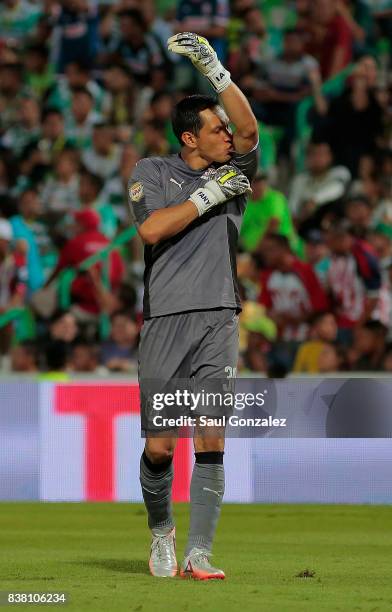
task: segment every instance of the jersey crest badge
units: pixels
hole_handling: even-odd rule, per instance
[[[129,194],[131,201],[135,202],[139,202],[143,196],[144,195],[144,191],[143,184],[140,182],[135,182],[130,186],[129,190]]]

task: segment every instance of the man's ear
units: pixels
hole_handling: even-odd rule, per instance
[[[194,150],[197,146],[196,137],[192,132],[186,131],[187,132],[183,132],[181,137],[184,145]]]

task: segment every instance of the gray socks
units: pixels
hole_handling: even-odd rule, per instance
[[[162,529],[162,533],[170,531],[174,526],[172,512],[171,493],[173,477],[173,471],[172,460],[159,464],[153,464],[143,451],[140,463],[140,479],[144,501],[148,514],[148,524],[150,529],[158,534]]]
[[[193,470],[190,493],[191,508],[190,513],[190,524],[187,547],[184,555],[187,556],[193,547],[198,547],[210,552],[216,528],[220,513],[221,504],[224,492],[224,477],[223,452],[202,452],[195,453],[196,461]]]

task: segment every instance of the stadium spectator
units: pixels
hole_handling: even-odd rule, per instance
[[[16,252],[12,252],[10,246],[12,238],[12,226],[7,220],[0,218],[0,314],[5,313],[10,309],[21,306],[25,302],[27,273],[24,264],[24,257],[22,253],[22,261],[18,261],[18,256]],[[12,337],[12,329],[11,325],[6,325],[0,328],[0,354],[4,354],[8,352]]]
[[[37,191],[33,189],[29,189],[21,194],[19,202],[19,214],[11,217],[10,221],[12,226],[14,240],[21,240],[25,241],[27,248],[28,289],[30,294],[39,289],[44,284],[44,273],[42,255],[50,249],[50,241],[47,229],[44,224],[40,221],[40,216],[42,212],[42,206]]]
[[[0,218],[0,312],[4,312],[7,308],[20,305],[24,300],[26,287],[25,286],[27,271],[20,264],[17,259],[18,257],[16,251],[11,251],[11,242],[13,238],[12,226],[6,219]]]
[[[127,192],[127,184],[131,173],[133,169],[140,157],[135,147],[130,144],[125,144],[122,149],[119,172],[109,180],[105,182],[100,198],[109,205],[114,213],[117,220],[118,224],[124,226],[129,224],[129,211],[125,204],[124,196]]]
[[[285,31],[283,52],[278,58],[261,60],[258,64],[255,77],[247,75],[241,83],[248,91],[253,101],[253,108],[257,118],[269,125],[280,126],[284,129],[284,136],[280,144],[280,151],[287,156],[290,154],[290,148],[295,135],[295,116],[297,103],[311,93],[310,72],[318,67],[316,60],[310,56],[305,54],[303,36],[299,31],[293,29]]]
[[[90,210],[95,211],[99,214],[100,222],[100,229],[106,237],[111,238],[115,235],[117,227],[117,220],[114,212],[108,203],[103,199],[104,194],[100,197],[104,183],[100,177],[86,170],[82,170],[80,174],[79,193],[79,202],[82,210]]]
[[[47,163],[50,164],[55,160],[56,155],[64,149],[67,145],[71,144],[65,134],[65,124],[63,115],[59,110],[50,107],[43,111],[42,118],[42,133],[41,138],[37,144],[37,148],[41,151]]]
[[[79,87],[73,89],[72,93],[71,112],[67,120],[66,130],[65,131],[67,139],[73,144],[79,148],[84,148],[90,146],[92,141],[92,133],[94,124],[100,121],[102,117],[93,109],[94,103],[93,97],[87,88]]]
[[[157,91],[163,88],[166,79],[165,60],[160,47],[155,38],[148,33],[148,27],[142,12],[136,9],[129,9],[119,12],[121,38],[114,50],[114,55],[113,60],[116,58],[127,66],[130,72],[138,85],[142,87],[148,85]]]
[[[352,228],[353,232],[358,238],[367,239],[371,227],[372,217],[372,207],[369,199],[364,196],[359,195],[357,196],[352,196],[347,199],[345,203],[345,216],[348,220]]]
[[[317,373],[321,371],[319,360],[322,352],[326,345],[328,346],[336,340],[337,334],[337,326],[335,318],[333,314],[328,312],[321,312],[315,314],[311,321],[310,332],[310,339],[302,344],[297,351],[293,368],[293,372],[298,373]]]
[[[252,72],[252,68],[257,65],[262,55],[262,44],[266,34],[266,29],[263,15],[259,7],[254,4],[253,0],[234,0],[231,4],[231,14],[227,28],[228,54],[227,64],[234,79],[240,79],[246,74]]]
[[[68,366],[69,366],[69,371],[73,373],[87,373],[92,374],[96,373],[98,365],[98,351],[96,346],[86,341],[79,340],[74,343],[71,350]]]
[[[62,74],[68,64],[81,58],[91,66],[93,66],[94,60],[98,47],[98,16],[97,9],[91,1],[87,0],[62,0],[60,10],[57,16],[54,18],[52,40],[52,60],[56,66],[58,72]]]
[[[351,342],[353,328],[360,326],[372,317],[374,311],[379,302],[381,283],[381,275],[378,261],[371,248],[366,242],[354,237],[346,220],[339,223],[331,225],[325,234],[327,244],[331,251],[331,261],[327,275],[327,288],[332,300],[332,307],[337,319],[339,330],[339,339],[341,343],[347,344]],[[382,320],[390,314],[383,313]]]
[[[305,234],[304,247],[305,260],[312,266],[322,286],[325,288],[326,284],[326,278],[330,263],[329,250],[325,242],[325,240],[321,231],[316,229],[312,229]]]
[[[372,371],[381,370],[386,344],[387,329],[383,324],[378,321],[368,321],[363,325],[354,329],[353,343],[347,352],[347,356],[351,369],[358,371]]]
[[[49,61],[49,53],[48,49],[45,45],[35,43],[27,46],[24,56],[25,77],[25,82],[36,98],[39,102],[47,104],[47,93],[53,86],[55,82],[55,75],[52,64]]]
[[[25,148],[39,139],[41,131],[40,112],[38,103],[34,98],[26,97],[20,100],[18,108],[18,119],[15,124],[8,129],[1,138],[1,145],[7,149],[12,150],[15,157],[19,157]]]
[[[11,352],[11,372],[28,373],[33,373],[38,371],[38,347],[36,343],[32,341],[25,341],[12,347]]]
[[[88,90],[92,97],[94,111],[100,115],[107,113],[110,103],[110,95],[95,80],[91,78],[91,73],[85,61],[81,60],[70,62],[65,69],[65,74],[57,79],[55,85],[48,95],[47,104],[61,110],[65,115],[69,114],[72,103],[72,92],[76,89],[82,88]]]
[[[225,36],[229,17],[229,5],[228,0],[213,0],[208,3],[198,0],[178,0],[177,5],[176,23],[174,28],[176,32],[195,32],[207,38],[217,54],[220,60],[224,61],[226,57],[226,40]]]
[[[348,65],[352,58],[353,46],[353,34],[351,29],[345,18],[338,11],[339,4],[338,0],[315,0],[310,5],[310,17],[307,22],[307,51],[319,61],[323,80],[329,79],[340,72],[344,67]]]
[[[65,267],[77,268],[83,261],[109,244],[109,240],[98,230],[100,220],[98,213],[90,209],[74,212],[76,224],[76,233],[73,239],[68,240],[60,252],[58,263],[46,285],[50,284]],[[71,291],[73,311],[79,320],[83,322],[94,321],[99,311],[99,305],[96,298],[94,287],[90,278],[85,272],[79,272],[72,284]],[[124,271],[123,261],[117,251],[113,251],[109,257],[109,279],[110,285],[114,291],[121,282]],[[97,263],[98,268],[102,267]]]
[[[44,367],[45,373],[40,375],[40,380],[46,380],[65,381],[69,380],[69,375],[67,374],[68,354],[68,347],[66,343],[60,340],[55,340],[48,343],[45,348],[45,363]]]
[[[151,119],[143,122],[143,144],[142,157],[159,156],[167,155],[174,152],[169,143],[166,136],[166,130],[165,123],[157,119]]]
[[[392,226],[384,223],[380,223],[375,226],[369,236],[369,242],[372,246],[377,257],[378,257],[380,266],[383,271],[388,269],[392,261]]]
[[[110,339],[103,343],[101,351],[101,363],[111,371],[124,372],[136,372],[137,368],[137,350],[138,328],[134,320],[130,317],[128,313],[119,311],[114,313],[111,317],[111,326]]]
[[[23,84],[22,75],[22,65],[19,63],[0,63],[0,135],[17,123],[19,116],[19,105],[22,99],[26,97],[29,93]]]
[[[79,157],[76,150],[68,147],[63,149],[59,152],[53,165],[53,174],[47,178],[41,192],[41,197],[45,213],[53,214],[57,216],[62,216],[66,213],[76,209],[79,191]]]
[[[291,216],[285,196],[280,192],[271,188],[269,185],[267,174],[259,171],[252,183],[252,193],[248,201],[241,228],[240,237],[240,243],[245,250],[252,252],[256,250],[264,234],[270,232],[275,232],[287,237],[294,251],[298,248],[298,237],[294,228]]]
[[[92,172],[103,180],[107,180],[113,176],[118,172],[121,158],[121,148],[114,140],[114,132],[113,127],[103,122],[98,122],[93,126],[92,139],[92,146],[86,149],[82,153],[82,162],[89,172]]]
[[[343,369],[343,364],[345,364],[345,354],[343,349],[331,342],[327,342],[323,344],[317,359],[317,370],[316,372],[321,374],[338,372]]]
[[[316,312],[326,310],[328,306],[327,297],[318,279],[310,265],[298,259],[291,251],[287,238],[277,234],[270,234],[265,236],[261,246],[261,252],[264,260],[265,266],[261,273],[261,292],[258,301],[266,307],[268,316],[277,324],[279,341],[274,348],[277,361],[282,361],[290,369],[298,344],[306,339],[309,331],[308,319]]]
[[[49,337],[49,341],[61,340],[69,346],[72,344],[78,335],[79,331],[76,319],[72,312],[59,309],[55,311],[50,320],[48,329]]]
[[[329,144],[325,142],[313,142],[308,146],[307,165],[307,170],[295,176],[290,187],[289,206],[293,215],[301,224],[303,228],[319,227],[323,217],[329,213],[336,211],[337,205],[344,196],[351,178],[349,170],[342,166],[333,166],[333,158]]]
[[[36,3],[25,0],[3,0],[0,10],[0,40],[11,46],[15,45],[19,45],[23,43],[23,39],[31,35],[36,27],[42,12],[42,8]]]
[[[107,66],[103,72],[103,78],[105,86],[111,98],[110,108],[107,114],[107,119],[111,125],[119,127],[130,136],[130,128],[134,122],[137,104],[140,100],[140,96],[131,73],[126,65],[118,63]],[[118,130],[118,136],[122,133]]]
[[[383,121],[383,110],[375,94],[374,83],[369,84],[368,72],[366,66],[360,62],[358,69],[354,73],[342,95],[331,101],[324,120],[325,130],[321,133],[327,139],[331,146],[334,158],[337,164],[346,166],[354,177],[358,175],[361,157],[374,155],[381,140],[384,128]]]

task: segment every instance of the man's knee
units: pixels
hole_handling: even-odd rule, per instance
[[[207,431],[203,431],[203,428],[196,428],[194,439],[194,446],[195,452],[223,452],[225,444],[224,430],[220,428],[216,428],[214,432]]]
[[[168,439],[154,438],[150,438],[146,440],[145,451],[148,458],[151,462],[156,464],[169,462],[173,457],[175,446],[175,440]]]

